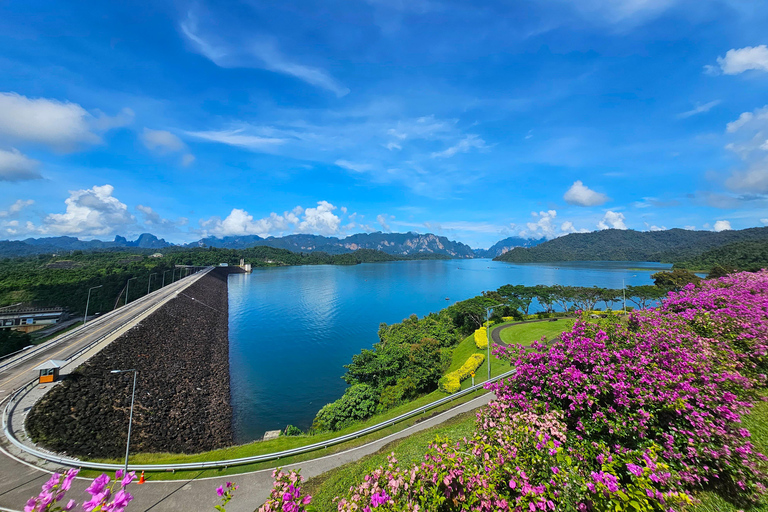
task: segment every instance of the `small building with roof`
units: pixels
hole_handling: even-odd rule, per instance
[[[39,371],[39,382],[40,384],[53,382],[58,379],[60,370],[60,368],[67,364],[67,362],[63,360],[57,360],[51,359],[35,367],[34,370]]]

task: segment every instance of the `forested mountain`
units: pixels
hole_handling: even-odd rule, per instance
[[[494,258],[516,247],[533,247],[546,241],[546,238],[536,239],[530,239],[514,236],[503,239],[486,250],[482,249],[475,249],[474,253],[476,257],[485,258]]]
[[[218,237],[208,237],[179,247],[210,247],[240,249],[262,246],[284,249],[294,252],[324,252],[328,254],[344,254],[353,252],[359,249],[371,249],[398,256],[428,255],[445,256],[455,258],[471,258],[475,255],[468,245],[450,240],[445,237],[432,234],[375,232],[355,234],[342,239],[317,235],[303,234],[263,238],[256,235]],[[128,248],[151,249],[163,249],[175,246],[150,234],[146,233],[141,235],[134,242],[117,235],[112,243],[97,240],[83,241],[73,237],[30,238],[22,241],[0,241],[0,257],[25,256],[39,254],[65,253],[75,250],[89,251],[100,250],[120,250]]]
[[[675,229],[660,231],[643,232],[612,229],[586,233],[574,233],[548,241],[531,248],[515,248],[494,259],[514,263],[573,261],[649,261],[678,262],[690,260],[706,251],[731,243],[750,240],[768,240],[768,227],[739,230],[730,230],[718,232]]]
[[[753,240],[731,243],[705,252],[693,258],[675,263],[674,267],[708,271],[717,266],[732,270],[732,269],[754,271],[768,267],[768,239]]]
[[[111,242],[97,240],[83,241],[77,238],[68,236],[39,238],[30,238],[20,241],[0,241],[0,257],[10,257],[43,254],[64,253],[77,250],[85,251],[118,250],[126,248],[157,249],[173,245],[148,233],[143,233],[134,241],[130,241],[119,235]]]
[[[204,238],[187,246],[205,246],[227,248],[244,248],[258,246],[266,246],[289,250],[295,252],[310,252],[321,251],[330,254],[342,254],[362,249],[372,249],[399,256],[409,256],[417,254],[428,255],[428,254],[443,255],[455,258],[474,258],[474,252],[468,245],[450,240],[445,237],[432,234],[404,233],[389,233],[375,232],[355,234],[342,239],[317,235],[301,234],[263,238],[254,235],[218,238],[214,237]]]

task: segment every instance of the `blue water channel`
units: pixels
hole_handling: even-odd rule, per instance
[[[231,391],[236,441],[242,443],[261,438],[265,431],[284,428],[288,423],[307,429],[319,408],[341,396],[346,386],[341,377],[353,354],[378,342],[377,332],[380,322],[396,323],[414,313],[421,316],[505,284],[594,286],[622,288],[622,279],[628,285],[652,284],[650,274],[670,266],[656,263],[621,262],[580,262],[514,265],[483,259],[374,263],[351,266],[304,266],[258,269],[251,274],[234,274],[229,277],[229,319]]]

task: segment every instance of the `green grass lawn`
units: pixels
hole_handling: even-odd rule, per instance
[[[520,324],[514,327],[504,329],[500,333],[501,340],[505,343],[510,344],[519,344],[527,346],[545,336],[549,341],[571,327],[573,323],[571,319],[559,319],[553,322],[550,321]]]

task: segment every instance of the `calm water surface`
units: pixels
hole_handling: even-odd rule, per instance
[[[242,443],[260,438],[265,431],[284,428],[288,423],[307,429],[319,408],[341,396],[346,386],[341,377],[352,355],[378,341],[377,330],[380,322],[395,323],[414,313],[421,316],[505,284],[594,286],[621,288],[623,278],[627,285],[651,284],[650,274],[670,265],[632,262],[579,262],[514,265],[483,259],[375,263],[352,266],[305,266],[257,269],[250,275],[234,274],[229,277],[230,359],[231,389],[236,441]]]

